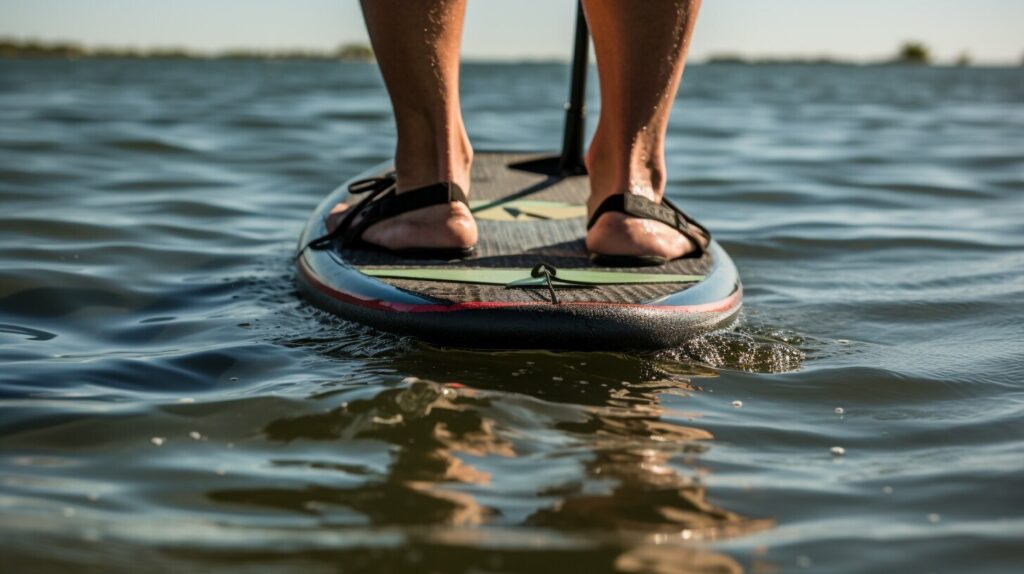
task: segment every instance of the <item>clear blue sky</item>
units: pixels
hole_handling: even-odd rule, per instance
[[[692,48],[696,57],[725,52],[753,55],[785,56],[826,54],[865,60],[888,56],[905,39],[925,41],[939,59],[951,59],[966,50],[979,62],[1018,63],[1024,55],[1024,0],[707,0],[704,6]],[[233,47],[330,49],[342,43],[367,41],[356,0],[0,0],[0,37],[74,40],[91,45],[136,46],[182,46],[206,51]],[[567,58],[575,3],[569,0],[470,0],[464,48],[465,58]]]

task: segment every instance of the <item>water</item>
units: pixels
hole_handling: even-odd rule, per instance
[[[303,63],[7,60],[0,62],[0,541],[6,572],[181,571],[698,572],[1009,572],[1022,563],[1024,340],[1024,74],[1018,69],[974,69],[692,66],[669,135],[670,193],[709,226],[736,260],[747,285],[741,325],[663,354],[446,351],[343,323],[297,299],[290,256],[304,218],[333,185],[390,156],[394,137],[386,98],[373,66]],[[468,65],[464,72],[464,110],[476,149],[555,147],[567,88],[565,66]]]

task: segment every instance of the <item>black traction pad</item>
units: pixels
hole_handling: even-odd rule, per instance
[[[712,253],[707,251],[699,258],[683,258],[655,267],[621,268],[602,268],[591,264],[585,246],[586,200],[589,195],[589,182],[586,176],[555,178],[515,168],[514,164],[538,158],[537,154],[483,153],[477,155],[473,165],[470,201],[478,224],[480,237],[474,257],[459,261],[438,261],[402,258],[382,252],[350,249],[342,250],[341,255],[345,261],[357,267],[426,268],[531,268],[540,263],[547,263],[559,269],[580,269],[663,274],[704,275],[713,267]],[[503,286],[439,281],[381,278],[382,283],[444,303],[489,302],[522,302],[545,301],[549,296],[545,289],[511,289]],[[558,299],[564,302],[642,303],[683,291],[694,284],[690,283],[658,283],[650,284],[603,285],[586,289],[558,288]]]

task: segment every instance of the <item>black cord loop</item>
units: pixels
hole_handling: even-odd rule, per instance
[[[552,304],[560,304],[552,282],[557,273],[557,269],[554,266],[547,263],[540,263],[531,269],[531,276],[535,278],[544,277],[551,297]]]

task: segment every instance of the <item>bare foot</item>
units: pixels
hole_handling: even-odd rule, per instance
[[[672,260],[697,251],[699,246],[677,230],[661,222],[637,217],[618,212],[605,212],[588,231],[586,241],[588,251],[593,254],[633,256],[651,256]],[[586,158],[591,185],[591,195],[588,200],[588,219],[605,199],[628,188],[629,192],[659,203],[664,193],[664,168],[662,159],[652,163],[632,160],[636,154],[606,144],[596,135]]]
[[[588,252],[607,255],[655,256],[670,260],[678,258],[697,250],[697,246],[677,230],[661,222],[634,217],[623,213],[611,212],[603,214],[589,231],[586,238]]]
[[[471,247],[477,243],[477,225],[468,207],[460,202],[451,202],[447,205],[436,205],[401,214],[374,224],[363,232],[362,239],[370,243],[392,250],[414,248],[454,248]],[[350,208],[350,204],[340,203],[333,208],[327,222],[328,230],[333,231],[340,222],[344,213]]]

